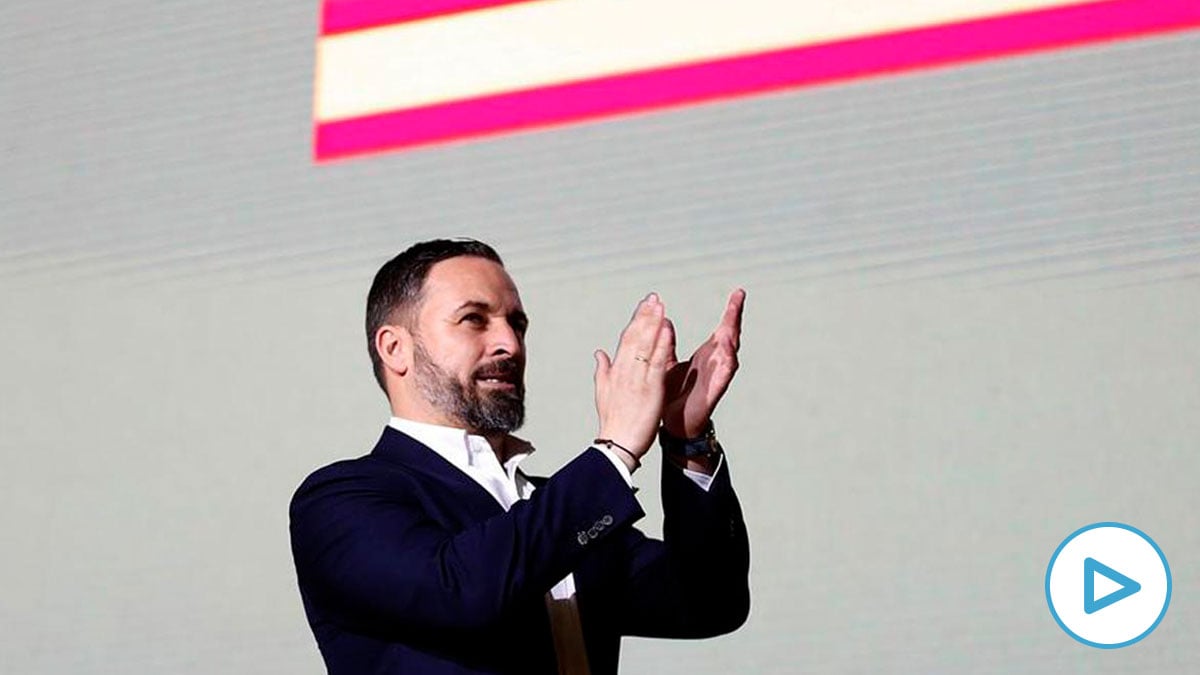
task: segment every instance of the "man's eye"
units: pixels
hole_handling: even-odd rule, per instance
[[[470,323],[476,325],[482,325],[486,324],[486,318],[480,314],[474,313],[466,315],[460,321]]]

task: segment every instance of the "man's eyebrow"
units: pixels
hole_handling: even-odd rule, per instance
[[[468,300],[456,308],[453,312],[458,312],[468,308],[488,312],[492,309],[492,306],[488,303],[484,301],[474,300]]]
[[[454,311],[456,313],[466,309],[472,309],[484,312],[489,313],[494,309],[492,305],[485,301],[475,300],[468,300],[457,307]],[[519,309],[511,311],[508,315],[508,319],[514,319],[524,324],[528,324],[529,320],[525,312]]]

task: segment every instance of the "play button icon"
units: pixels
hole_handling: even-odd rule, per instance
[[[1137,592],[1141,589],[1141,585],[1137,582],[1092,558],[1088,557],[1084,561],[1084,611],[1088,614],[1094,613]],[[1101,583],[1108,582],[1108,586],[1117,585],[1117,589],[1106,592],[1098,598],[1095,591],[1097,576],[1102,574]]]
[[[1164,555],[1155,542],[1138,529],[1120,523],[1107,522],[1093,524],[1076,531],[1060,544],[1051,559],[1045,582],[1046,595],[1052,616],[1068,635],[1087,645],[1100,648],[1117,648],[1136,643],[1154,630],[1165,615],[1171,594],[1171,575]]]

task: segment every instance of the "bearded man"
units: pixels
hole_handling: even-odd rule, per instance
[[[655,293],[639,302],[613,356],[596,351],[595,393],[599,436],[576,457],[549,478],[527,477],[518,466],[533,448],[511,434],[523,424],[526,315],[516,288],[494,249],[475,240],[435,240],[414,245],[381,267],[368,294],[366,331],[375,377],[389,400],[392,416],[371,453],[316,470],[297,490],[290,508],[293,557],[306,614],[330,675],[377,673],[602,675],[616,672],[622,635],[699,638],[728,633],[743,624],[749,612],[748,543],[740,509],[710,418],[736,371],[744,291],[733,292],[716,331],[685,363],[676,361],[674,328]],[[657,436],[662,450],[663,540],[648,538],[632,526],[644,514],[634,495],[633,476]]]

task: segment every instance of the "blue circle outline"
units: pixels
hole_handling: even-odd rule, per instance
[[[1045,598],[1051,614],[1061,629],[1076,641],[1088,646],[1101,649],[1113,649],[1122,648],[1139,642],[1155,630],[1163,619],[1169,606],[1172,594],[1172,576],[1166,557],[1156,542],[1139,529],[1123,523],[1112,521],[1105,521],[1091,524],[1078,529],[1061,542],[1051,557],[1045,576]],[[1138,636],[1122,643],[1114,644],[1097,643],[1084,639],[1070,630],[1060,618],[1055,610],[1050,593],[1050,576],[1057,558],[1066,545],[1083,533],[1100,527],[1109,527],[1127,530],[1137,535],[1150,544],[1159,557],[1166,574],[1166,594],[1161,612],[1153,624]]]

